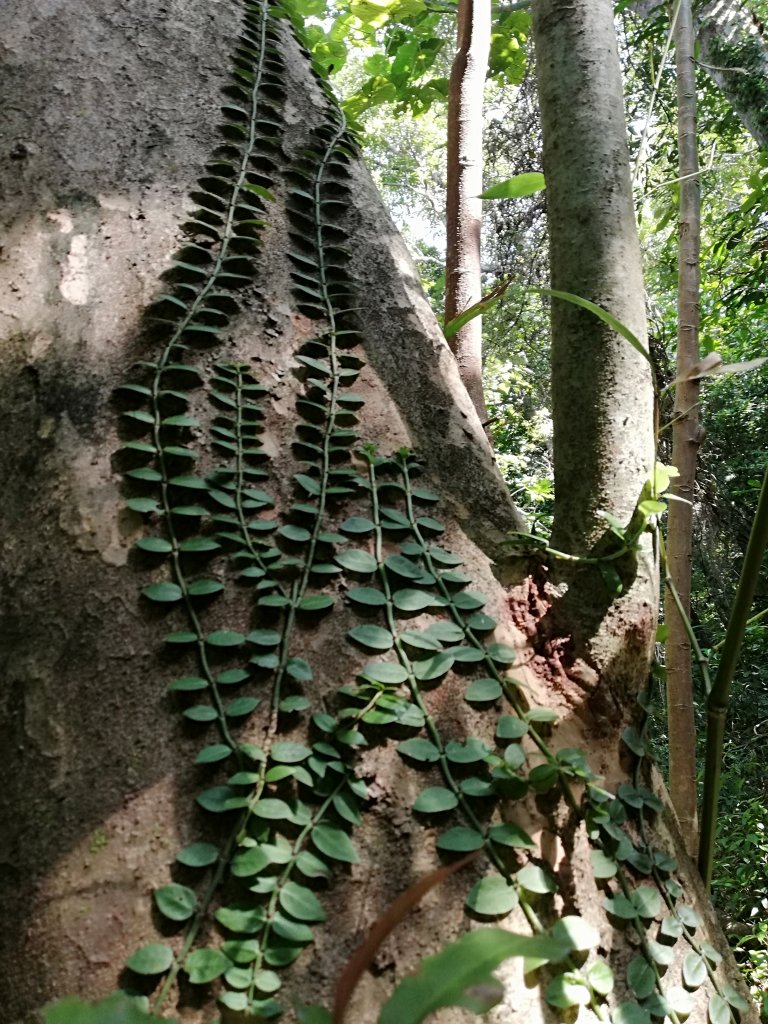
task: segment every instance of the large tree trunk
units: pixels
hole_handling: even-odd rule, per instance
[[[738,0],[712,0],[696,8],[695,13],[701,64],[721,89],[737,115],[760,147],[768,149],[768,53],[764,37],[765,27]]]
[[[3,449],[3,736],[15,766],[2,791],[2,928],[0,1001],[6,1021],[27,1021],[48,999],[68,993],[99,997],[121,982],[151,990],[153,977],[120,970],[136,948],[160,944],[174,957],[157,1009],[187,1021],[212,1020],[211,989],[185,981],[185,953],[257,931],[267,966],[285,978],[287,1020],[293,996],[328,1005],[334,977],[371,922],[404,886],[433,866],[445,816],[410,812],[422,786],[441,786],[460,807],[448,824],[469,828],[520,901],[509,926],[522,931],[580,912],[600,933],[589,962],[606,957],[617,975],[613,1003],[625,999],[624,965],[651,924],[640,915],[629,928],[600,909],[607,883],[590,866],[585,813],[602,856],[630,856],[618,875],[630,893],[647,866],[638,829],[665,849],[681,849],[670,815],[637,817],[631,792],[607,822],[598,790],[582,794],[580,748],[612,792],[644,765],[619,744],[631,708],[576,707],[539,648],[535,622],[544,598],[516,566],[505,565],[506,587],[494,575],[506,532],[520,525],[415,273],[330,100],[286,21],[265,5],[102,0],[79,12],[75,33],[69,11],[36,0],[6,22],[3,75],[11,150],[0,164],[5,197],[1,290]],[[467,881],[461,874],[428,899],[363,980],[348,1019],[372,1023],[393,981],[461,928]],[[678,980],[680,959],[703,939],[717,943],[727,959],[717,978],[737,975],[691,865],[681,852],[679,869],[660,859],[645,883],[653,889],[671,869],[681,888],[669,887],[655,920],[699,909],[704,922],[676,944],[667,979]],[[552,1020],[542,994],[548,982],[512,961],[495,1022]],[[422,478],[440,497],[445,532],[436,551],[430,494],[414,489],[412,459],[377,466],[373,454],[349,458],[352,430],[387,453],[406,447],[422,453]],[[275,977],[259,971],[258,955],[228,972],[229,1005],[264,1004]],[[318,914],[308,893],[317,888],[329,921],[288,971],[277,963]],[[213,867],[173,864],[178,849],[203,839],[220,851]],[[640,673],[651,612],[620,624]],[[402,684],[376,686],[357,676],[378,652]],[[522,757],[515,744],[529,705],[559,714],[557,729],[532,715]],[[431,748],[415,748],[420,764],[395,753],[395,741],[420,737],[425,712]],[[213,912],[234,902],[255,916],[213,924]],[[448,655],[434,638],[393,636],[439,622]],[[499,756],[477,761],[477,748],[448,745],[475,735]],[[547,869],[545,894],[535,872],[516,877],[529,855]],[[487,832],[502,817],[532,834],[530,855],[518,830]],[[704,1021],[710,976],[696,992],[693,1021]],[[164,292],[160,324],[142,320],[144,306]],[[156,279],[183,246],[182,266],[161,286]],[[152,911],[152,891],[177,919],[198,909],[185,924]],[[280,533],[269,534],[271,512],[263,488],[279,509]],[[471,592],[450,563],[449,548],[462,559]],[[632,818],[626,842],[615,837],[624,811]],[[469,673],[484,679],[464,701]],[[217,130],[224,86],[227,126]],[[479,860],[467,873],[475,880],[488,869]],[[517,773],[537,767],[535,786]],[[206,860],[206,847],[182,858]]]
[[[693,15],[699,52],[696,56],[698,61],[719,88],[744,126],[761,148],[768,148],[768,50],[765,43],[765,26],[738,0],[709,0],[703,3],[694,5]],[[642,0],[632,8],[641,17],[658,16],[668,20],[668,5],[652,0]]]

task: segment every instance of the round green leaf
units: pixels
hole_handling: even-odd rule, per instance
[[[592,990],[600,995],[605,996],[609,994],[613,990],[615,983],[614,975],[610,966],[606,963],[602,961],[598,961],[591,964],[586,970],[586,979]]]
[[[178,852],[175,859],[180,863],[186,866],[199,868],[208,866],[215,862],[218,858],[219,854],[218,848],[212,844],[203,842],[199,842],[188,845]]]
[[[528,732],[528,723],[516,716],[510,715],[505,715],[500,718],[497,724],[496,734],[499,739],[515,740],[519,739]]]
[[[233,932],[245,934],[252,934],[259,930],[265,919],[265,912],[263,907],[248,907],[233,906],[219,908],[215,914],[216,920],[224,927]]]
[[[163,973],[168,970],[173,962],[173,950],[162,944],[149,944],[133,953],[126,962],[126,967],[140,975],[155,975]]]
[[[456,795],[450,790],[443,787],[430,787],[422,792],[413,805],[413,810],[424,813],[438,813],[454,809],[458,803]]]
[[[575,915],[568,915],[557,921],[551,930],[551,934],[555,937],[562,940],[564,945],[573,951],[586,952],[598,946],[600,939],[599,931],[583,918]]]
[[[285,698],[280,702],[279,709],[285,713],[289,713],[307,710],[311,705],[311,701],[306,697],[299,695],[292,695]]]
[[[470,702],[485,702],[495,700],[502,696],[503,692],[501,685],[497,680],[490,678],[482,678],[473,681],[468,687],[465,693],[465,699]]]
[[[688,988],[695,989],[702,985],[706,979],[707,975],[707,967],[705,959],[695,952],[690,952],[684,957],[682,970],[684,983]]]
[[[191,983],[196,984],[207,984],[219,977],[231,966],[231,962],[221,950],[215,949],[198,949],[189,954],[184,964],[184,968],[188,975]]]
[[[466,901],[467,907],[479,914],[487,916],[499,916],[507,914],[518,906],[519,898],[515,887],[500,875],[494,874],[481,879],[472,887]]]
[[[530,892],[542,894],[555,892],[557,889],[557,885],[553,878],[537,865],[528,864],[517,873],[517,880],[520,885]]]
[[[154,891],[154,901],[159,911],[170,920],[182,922],[189,919],[194,912],[196,904],[196,897],[194,892],[188,887],[173,883],[162,887]]]
[[[590,992],[584,979],[576,972],[570,971],[554,977],[547,988],[545,998],[550,1005],[563,1008],[586,1005],[590,1002]]]
[[[493,661],[506,665],[515,663],[517,655],[514,649],[508,645],[501,643],[493,643],[487,646],[487,652]]]

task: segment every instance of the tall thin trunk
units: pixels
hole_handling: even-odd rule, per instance
[[[552,286],[604,306],[646,343],[646,323],[640,252],[631,190],[621,75],[610,0],[536,0],[533,18],[543,135],[543,159],[546,178]],[[601,514],[606,511],[628,525],[654,460],[652,379],[649,362],[604,322],[569,302],[552,301],[552,340],[555,502],[553,546],[573,555],[594,555],[608,528]],[[629,658],[605,609],[613,599],[599,572],[556,563],[552,570],[569,589],[561,606],[564,619],[571,622],[573,612],[601,625],[601,637],[588,640],[587,662],[607,667],[631,689],[640,679],[624,668]],[[647,656],[656,575],[652,563],[642,560],[633,585],[625,579],[623,614],[614,602],[618,622],[631,606],[645,619],[637,640]]]
[[[690,620],[693,508],[697,455],[701,438],[698,413],[699,381],[684,379],[698,362],[700,210],[700,188],[698,174],[694,32],[690,0],[681,0],[675,32],[678,112],[678,135],[680,187],[678,281],[678,315],[677,384],[673,433],[672,463],[680,471],[671,493],[683,500],[670,502],[667,545],[668,573],[686,615]],[[695,857],[697,842],[696,781],[696,731],[694,717],[691,647],[684,621],[669,594],[665,605],[668,628],[667,660],[670,791],[689,853]]]
[[[491,14],[490,0],[460,0],[458,7],[457,50],[451,70],[449,93],[447,150],[447,236],[445,322],[450,320],[481,299],[481,231],[482,201],[478,197],[482,190],[483,154],[482,144],[484,83],[487,71],[490,44]],[[482,420],[487,418],[482,386],[482,321],[479,316],[462,328],[449,342],[459,365],[460,375]]]

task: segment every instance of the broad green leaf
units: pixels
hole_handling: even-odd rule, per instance
[[[347,635],[351,639],[363,646],[376,650],[389,650],[392,646],[394,642],[393,634],[387,629],[371,624],[365,624],[351,628]]]
[[[518,198],[522,198],[542,190],[546,187],[544,175],[539,172],[528,172],[517,175],[491,186],[480,194],[479,198],[488,200]]]
[[[600,850],[593,850],[591,853],[591,860],[593,872],[595,877],[601,879],[609,878],[615,876],[618,868],[616,861]]]
[[[502,696],[503,692],[502,688],[499,682],[492,678],[483,678],[472,681],[465,692],[465,699],[470,702],[483,702],[495,700]],[[505,716],[523,727],[523,732],[518,732],[518,736],[522,736],[527,729],[527,725],[519,720],[510,716]],[[501,736],[501,732],[496,734]],[[498,726],[501,727],[501,721]]]
[[[243,643],[245,639],[244,635],[236,631],[228,630],[217,630],[207,635],[205,639],[208,645],[221,648],[225,648],[236,647]]]
[[[500,916],[510,912],[520,903],[516,888],[500,875],[494,874],[481,879],[473,886],[466,900],[466,906],[477,913],[486,916]]]
[[[496,734],[499,739],[515,740],[519,739],[528,732],[528,723],[516,716],[510,715],[504,715],[498,721],[496,730]]]
[[[87,1003],[76,997],[68,997],[42,1009],[43,1024],[170,1024],[167,1020],[163,1020],[147,1011],[139,998],[127,996],[124,992],[118,992],[97,1003]]]
[[[615,984],[615,980],[613,972],[610,966],[606,963],[602,961],[596,961],[589,966],[585,972],[587,982],[596,993],[604,996],[609,994],[613,989]]]
[[[437,603],[441,603],[441,599],[426,591],[422,591],[414,589],[402,589],[395,591],[392,598],[394,606],[399,610],[405,612],[412,612],[421,611],[432,606]]]
[[[310,749],[303,745],[292,741],[279,741],[272,746],[271,753],[271,757],[276,761],[291,764],[297,763],[306,759],[311,753]]]
[[[173,603],[182,599],[183,593],[180,587],[174,583],[166,582],[159,582],[147,586],[142,589],[142,594],[151,601],[161,603]]]
[[[336,553],[334,557],[336,562],[344,569],[361,574],[369,574],[374,572],[377,567],[376,559],[366,551],[358,549],[348,549],[348,550]]]
[[[184,964],[184,968],[188,975],[191,983],[196,984],[207,984],[219,977],[231,966],[231,962],[221,950],[215,949],[199,949],[190,953]]]
[[[360,588],[352,588],[346,592],[346,597],[353,602],[372,607],[379,607],[385,605],[387,602],[386,596],[380,591],[373,588],[364,587]]]
[[[448,759],[453,763],[462,764],[474,763],[485,759],[490,752],[486,745],[479,740],[474,738],[469,738],[464,742],[450,741],[445,748],[445,753]]]
[[[575,915],[568,915],[557,921],[551,930],[551,934],[566,945],[573,951],[586,952],[598,946],[600,939],[599,931],[583,918]]]
[[[461,826],[457,826],[440,835],[436,843],[437,848],[457,852],[470,852],[481,848],[484,842],[482,834],[476,830]]]
[[[425,813],[439,813],[454,809],[458,803],[456,795],[450,790],[443,787],[432,787],[422,791],[413,806],[414,811]]]
[[[705,959],[697,953],[691,952],[684,957],[682,970],[684,983],[693,990],[703,984],[707,977],[707,967]]]
[[[430,681],[438,678],[448,672],[453,664],[453,657],[447,652],[438,653],[431,657],[416,662],[414,666],[414,674],[417,680],[424,682]]]
[[[322,922],[326,920],[326,915],[318,899],[311,890],[292,881],[287,881],[280,890],[279,899],[281,907],[293,917],[301,921],[316,922]]]
[[[340,829],[322,824],[315,827],[311,832],[312,839],[319,852],[333,859],[348,863],[357,863],[359,859],[358,855],[348,835]]]
[[[323,611],[333,606],[333,599],[330,595],[322,594],[315,594],[304,597],[299,603],[298,608],[300,611],[311,612]]]
[[[173,952],[171,948],[162,944],[149,944],[133,953],[126,962],[126,967],[140,975],[155,975],[163,973],[168,970],[173,962]]]
[[[332,1024],[332,1018],[330,1012],[324,1008],[316,1005],[300,1005],[296,1008],[298,1024]]]
[[[364,677],[374,681],[387,685],[396,685],[405,682],[408,677],[408,673],[402,665],[392,662],[376,662],[367,664],[360,674]]]
[[[223,760],[230,756],[232,752],[232,748],[225,744],[211,744],[201,749],[196,758],[194,763],[199,765],[215,763]]]
[[[524,888],[530,892],[542,894],[555,892],[557,889],[557,884],[553,878],[540,867],[532,864],[528,864],[519,871],[516,876],[518,883]]]
[[[185,847],[177,853],[176,860],[183,865],[190,867],[205,867],[210,865],[218,859],[219,851],[215,845],[204,842],[196,842]]]
[[[154,891],[154,901],[159,911],[167,918],[174,921],[186,921],[194,912],[196,904],[196,897],[194,892],[188,887],[173,883],[162,887]]]
[[[432,763],[438,761],[440,756],[440,751],[431,741],[417,737],[405,741],[399,744],[397,748],[398,753],[420,762]]]
[[[505,960],[515,956],[535,956],[545,963],[562,955],[558,942],[547,936],[520,936],[495,928],[483,928],[469,933],[447,946],[439,953],[423,961],[417,974],[403,980],[382,1009],[378,1024],[420,1024],[428,1015],[441,1008],[450,1006],[467,1007],[467,991],[488,982],[491,972]]]
[[[591,998],[589,989],[584,978],[575,971],[568,971],[553,978],[546,990],[545,998],[550,1005],[561,1008],[587,1005]]]
[[[612,1011],[611,1018],[612,1024],[652,1024],[649,1011],[641,1007],[636,1003],[623,1002]]]
[[[217,921],[225,928],[235,933],[250,934],[257,932],[265,920],[265,911],[263,907],[243,906],[220,907],[214,915]]]
[[[652,963],[648,962],[643,956],[635,956],[630,962],[627,969],[627,983],[632,993],[639,999],[645,999],[654,989],[656,981],[656,971]]]

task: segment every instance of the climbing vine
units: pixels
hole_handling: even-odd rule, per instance
[[[282,971],[301,955],[327,917],[315,884],[333,880],[334,866],[357,862],[354,834],[369,799],[358,752],[395,734],[399,757],[427,782],[412,807],[419,820],[441,824],[436,846],[446,857],[482,852],[492,869],[470,887],[465,906],[473,917],[500,918],[519,908],[536,940],[536,965],[548,971],[544,997],[556,1009],[588,1004],[600,1020],[609,1020],[604,1000],[618,982],[610,965],[598,956],[599,933],[579,917],[555,913],[560,881],[509,807],[556,791],[568,809],[565,831],[585,830],[593,849],[594,875],[605,887],[604,909],[612,922],[626,923],[636,952],[619,984],[623,995],[610,1017],[614,1024],[650,1024],[652,1017],[678,1021],[692,1009],[692,992],[709,980],[711,1024],[725,1023],[746,1006],[737,992],[717,979],[718,952],[695,938],[699,920],[683,899],[674,860],[653,842],[653,818],[662,805],[643,784],[644,732],[630,728],[623,739],[635,757],[635,779],[613,794],[602,788],[582,751],[552,744],[553,711],[532,705],[516,672],[517,652],[493,637],[497,624],[443,537],[445,527],[431,514],[440,496],[420,483],[420,459],[408,449],[385,455],[357,435],[362,396],[351,390],[364,365],[342,215],[351,203],[349,176],[356,145],[325,82],[315,74],[325,103],[324,118],[292,156],[283,132],[284,64],[279,52],[283,32],[302,30],[282,6],[263,0],[244,4],[242,33],[234,52],[219,145],[191,197],[197,208],[183,227],[187,239],[168,274],[169,286],[150,310],[147,336],[161,353],[138,364],[139,376],[116,391],[124,412],[127,507],[147,518],[153,531],[137,541],[138,556],[153,579],[142,588],[143,600],[180,620],[164,640],[191,667],[168,684],[184,718],[209,734],[194,763],[211,776],[196,803],[213,818],[205,836],[179,850],[176,869],[192,884],[171,881],[154,891],[155,908],[182,932],[174,943],[151,942],[128,957],[129,971],[158,981],[150,1009],[164,1012],[182,973],[192,985],[216,984],[220,1006],[264,1020],[281,1014]],[[292,494],[286,501],[264,442],[270,392],[251,364],[210,353],[236,315],[257,335],[259,263],[268,220],[287,225],[291,309],[304,325],[293,368],[301,383],[290,455]],[[306,628],[321,631],[339,606],[343,577],[346,607],[359,618],[346,639],[374,658],[335,693],[321,693],[301,639]],[[430,694],[450,673],[466,680],[464,699],[495,739],[445,736]],[[678,939],[689,945],[680,977],[666,983]],[[381,1020],[401,1020],[403,997],[396,994]]]

